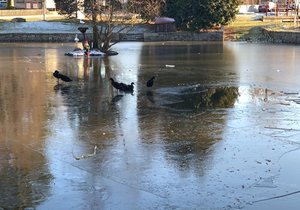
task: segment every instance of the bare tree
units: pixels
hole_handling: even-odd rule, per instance
[[[56,5],[58,10],[60,14],[64,14],[67,18],[77,17],[77,11],[78,9],[77,0],[55,0]]]
[[[122,6],[119,0],[98,1],[100,0],[87,0],[85,3],[85,12],[91,17],[93,32],[93,40],[94,48],[97,48],[104,53],[108,53],[113,45],[117,44],[121,40],[113,39],[113,34],[118,34],[122,32],[127,33],[132,28],[132,24],[128,24],[127,13]]]
[[[136,13],[140,14],[142,18],[148,22],[148,21],[153,20],[161,15],[161,11],[164,6],[166,2],[166,0],[142,0],[144,1],[138,0],[129,0],[128,3],[128,7],[130,11]]]

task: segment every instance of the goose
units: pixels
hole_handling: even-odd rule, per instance
[[[74,40],[77,44],[79,42],[79,38],[77,37],[77,33],[74,39]]]
[[[147,81],[146,86],[148,87],[152,87],[154,82],[155,76],[152,77],[152,78]]]
[[[72,81],[68,76],[61,74],[60,74],[58,70],[55,70],[53,74],[54,77],[57,78],[57,82],[59,83],[59,79],[60,79],[65,82],[71,82]]]

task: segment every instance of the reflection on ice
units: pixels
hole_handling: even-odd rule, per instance
[[[238,96],[238,87],[216,87],[196,86],[194,87],[174,87],[170,90],[171,89],[161,89],[156,95],[157,101],[159,101],[162,106],[170,107],[172,109],[184,110],[189,111],[195,111],[200,110],[206,108],[226,108],[233,107],[234,103]]]

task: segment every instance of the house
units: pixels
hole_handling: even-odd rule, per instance
[[[10,6],[16,9],[42,9],[43,7],[43,0],[4,0],[0,0],[0,9],[6,9],[9,5],[9,1],[11,5]],[[55,4],[54,0],[45,0],[46,5],[45,5],[47,9],[51,10],[55,10]]]

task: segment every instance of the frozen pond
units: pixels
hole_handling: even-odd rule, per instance
[[[113,50],[120,52],[117,56],[97,58],[68,57],[63,54],[74,49],[76,44],[0,43],[0,209],[129,209],[290,209],[298,209],[300,194],[300,170],[298,166],[300,159],[300,50],[299,46],[277,45],[262,45],[229,42],[145,43],[128,42],[116,44]],[[126,83],[135,82],[133,94],[118,93],[110,84],[110,78]],[[58,83],[52,74],[57,69],[74,80],[70,83]],[[157,77],[152,88],[145,87],[146,82],[153,75]]]

